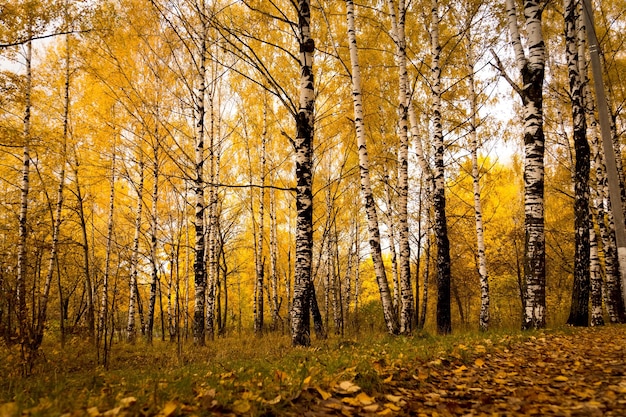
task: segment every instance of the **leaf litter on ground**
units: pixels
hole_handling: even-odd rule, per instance
[[[6,385],[0,385],[0,417],[47,415],[84,416],[155,416],[162,417],[216,415],[268,415],[305,416],[344,415],[400,416],[409,415],[439,416],[508,415],[609,416],[626,415],[626,325],[616,325],[597,328],[576,328],[504,335],[495,333],[428,338],[421,336],[395,338],[383,337],[378,341],[346,343],[328,340],[326,346],[307,349],[291,349],[284,355],[271,355],[247,360],[221,358],[217,365],[209,358],[201,365],[192,362],[185,367],[164,368],[154,380],[141,382],[141,369],[134,363],[130,369],[122,366],[115,372],[102,370],[90,380],[91,387],[83,387],[70,403],[68,398],[55,397],[40,386],[38,393],[28,392],[28,384],[21,385],[21,395],[14,394],[19,384],[13,386],[13,397],[7,395]],[[70,391],[77,388],[68,383],[64,394],[74,395]],[[137,372],[135,381],[129,375],[119,377],[125,372]]]

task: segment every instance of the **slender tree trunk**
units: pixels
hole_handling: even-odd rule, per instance
[[[195,200],[195,234],[194,257],[194,281],[195,285],[193,330],[194,344],[201,346],[205,344],[205,316],[206,282],[205,247],[205,232],[204,163],[205,116],[206,70],[207,41],[206,36],[208,25],[206,18],[202,16],[202,37],[200,50],[199,87],[195,97],[196,107],[196,113],[195,174],[194,188]]]
[[[395,245],[395,232],[392,206],[391,189],[390,191],[389,177],[385,175],[385,188],[387,209],[385,213],[385,217],[387,225],[389,242],[390,258],[392,274],[393,290],[393,301],[394,311],[397,316],[400,312],[399,309],[401,304],[400,295],[400,285],[397,261],[397,255]]]
[[[398,152],[398,193],[397,210],[399,229],[399,242],[400,302],[400,333],[405,334],[411,333],[412,327],[413,305],[413,296],[410,273],[410,256],[408,214],[408,155],[409,109],[410,103],[408,91],[408,79],[406,51],[405,28],[406,7],[404,0],[399,0],[396,14],[394,0],[388,0],[388,6],[392,22],[392,38],[396,45],[395,55],[399,73],[398,105],[399,131],[400,142]]]
[[[137,291],[138,262],[139,252],[139,241],[141,234],[143,203],[144,171],[144,162],[142,150],[139,148],[139,158],[138,162],[139,176],[139,181],[136,187],[137,201],[133,245],[131,251],[129,289],[129,301],[127,327],[127,342],[134,343],[136,336],[136,306],[138,303],[139,295]]]
[[[20,190],[21,196],[19,218],[17,266],[16,289],[16,297],[19,341],[22,346],[22,357],[24,364],[23,374],[28,375],[32,366],[32,360],[30,348],[28,317],[28,309],[26,301],[26,279],[28,270],[27,263],[27,244],[28,232],[27,227],[28,205],[28,196],[30,189],[30,158],[31,110],[32,70],[31,66],[32,56],[32,42],[28,41],[25,46],[26,50],[25,58],[26,64],[25,109],[23,123],[23,154]]]
[[[100,343],[102,343],[104,348],[104,353],[102,364],[106,366],[106,345],[107,333],[106,329],[109,310],[108,312],[110,266],[113,236],[114,214],[115,203],[116,159],[115,141],[114,139],[112,149],[111,174],[111,185],[109,199],[109,211],[107,225],[107,231],[105,257],[105,263],[103,280],[101,292],[101,298],[96,341],[97,343],[97,351],[99,356]]]
[[[262,335],[264,324],[264,266],[265,262],[264,253],[264,212],[265,192],[266,148],[267,124],[266,106],[264,104],[263,113],[263,131],[261,135],[261,153],[260,157],[261,173],[260,177],[261,187],[259,201],[258,214],[259,218],[258,223],[258,231],[256,249],[256,283],[255,287],[256,291],[255,298],[256,302],[255,309],[255,313],[254,330],[257,335]]]
[[[361,185],[361,190],[367,215],[369,238],[371,254],[374,264],[375,274],[379,289],[385,322],[389,334],[397,334],[399,330],[399,324],[393,307],[393,303],[383,262],[377,213],[370,182],[369,167],[369,159],[367,151],[361,90],[360,70],[358,59],[354,18],[354,5],[352,0],[346,0],[348,25],[348,36],[352,68],[353,100],[355,115],[355,125],[359,155],[359,161]]]
[[[525,147],[524,170],[525,244],[524,267],[524,306],[522,325],[523,329],[544,328],[546,324],[545,263],[544,200],[544,163],[545,141],[543,129],[543,86],[545,66],[545,47],[541,25],[543,4],[535,0],[524,0],[524,13],[528,38],[528,58],[524,52],[518,27],[516,6],[514,0],[506,0],[509,27],[517,65],[522,77],[522,87],[515,88],[521,98],[524,111],[524,143]]]
[[[477,262],[481,293],[481,304],[479,318],[479,327],[481,331],[487,331],[489,327],[490,313],[489,278],[488,279],[485,241],[482,214],[480,176],[478,161],[478,155],[479,143],[477,135],[478,115],[478,101],[475,84],[475,64],[473,38],[470,30],[468,30],[467,38],[468,42],[468,61],[469,78],[468,78],[470,102],[470,132],[472,171],[476,237],[477,243]]]
[[[313,218],[312,169],[314,120],[314,107],[315,97],[313,73],[312,68],[315,45],[310,33],[311,13],[309,0],[298,0],[298,41],[300,52],[300,93],[299,108],[296,117],[296,123],[297,133],[295,142],[297,187],[296,196],[297,222],[296,227],[296,251],[294,292],[292,312],[292,345],[297,346],[310,346],[310,319],[309,312],[314,292],[311,276],[313,236]]]
[[[150,252],[151,274],[147,327],[146,332],[147,341],[150,345],[153,340],[155,314],[157,291],[159,276],[157,253],[158,241],[157,237],[158,223],[158,200],[159,164],[159,141],[158,132],[155,135],[155,142],[153,151],[152,172],[153,176],[152,203],[150,218],[151,222],[150,233]]]
[[[93,296],[94,298],[90,265],[89,242],[87,232],[87,220],[84,209],[85,199],[82,188],[79,181],[79,164],[78,157],[76,154],[74,171],[76,187],[76,194],[78,206],[78,211],[82,237],[83,260],[84,264],[83,266],[85,281],[85,291],[87,298],[87,309],[86,313],[87,327],[88,334],[93,343],[95,340],[95,310]]]
[[[451,300],[450,296],[451,284],[451,271],[450,248],[447,227],[445,191],[444,166],[443,155],[444,151],[443,132],[441,118],[441,74],[440,61],[441,47],[439,43],[439,27],[440,21],[438,0],[432,0],[432,22],[430,31],[431,39],[431,51],[432,57],[431,70],[433,145],[435,151],[434,188],[433,200],[435,237],[437,245],[437,329],[439,334],[447,334],[452,331],[451,318]]]
[[[281,323],[279,311],[280,308],[278,292],[278,249],[276,208],[275,191],[274,189],[270,189],[270,194],[269,198],[270,202],[269,212],[270,220],[270,240],[269,244],[270,254],[270,267],[269,265],[270,274],[272,317],[272,327],[275,332],[278,329]]]
[[[583,101],[583,85],[580,77],[578,57],[578,44],[577,11],[576,2],[572,0],[564,0],[564,6],[565,32],[570,91],[572,106],[574,144],[576,157],[574,178],[575,196],[574,212],[575,216],[575,248],[574,271],[574,283],[570,313],[567,323],[576,326],[589,326],[589,321],[590,265],[590,254],[589,231],[590,227],[589,214],[589,191],[590,151],[586,135],[586,122]]]

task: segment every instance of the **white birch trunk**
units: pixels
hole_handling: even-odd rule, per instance
[[[101,293],[100,309],[99,313],[97,330],[98,330],[97,340],[98,346],[98,356],[99,354],[99,346],[102,341],[106,350],[106,339],[107,335],[106,328],[106,321],[108,314],[109,283],[111,256],[113,236],[115,197],[116,165],[116,160],[115,139],[112,147],[111,176],[111,183],[109,199],[106,242],[104,272]],[[106,353],[105,358],[104,362],[106,365]]]
[[[473,194],[475,214],[475,223],[477,247],[477,260],[481,294],[481,305],[479,317],[479,327],[481,331],[487,331],[489,327],[490,315],[489,278],[488,279],[484,231],[482,215],[481,197],[480,176],[478,161],[478,153],[479,145],[477,131],[477,125],[478,101],[475,86],[475,72],[474,68],[475,62],[473,50],[473,40],[470,29],[467,36],[468,44],[469,95],[470,101],[470,133],[473,188]]]
[[[135,217],[135,225],[133,243],[131,252],[130,267],[129,292],[128,321],[127,319],[127,342],[134,343],[136,336],[136,306],[138,302],[137,285],[139,248],[139,240],[141,236],[141,231],[143,204],[144,168],[143,153],[139,148],[139,158],[138,162],[139,174],[139,182],[136,187],[137,199],[137,203]]]
[[[311,300],[314,295],[311,277],[313,237],[313,218],[312,169],[314,122],[314,105],[315,101],[314,80],[312,67],[315,44],[310,32],[311,28],[311,6],[309,0],[298,0],[298,36],[300,67],[299,94],[299,108],[296,117],[296,123],[297,133],[295,141],[297,186],[296,191],[296,208],[297,212],[296,227],[296,248],[295,275],[293,304],[291,313],[292,341],[293,346],[308,346],[310,342],[310,316]]]
[[[517,13],[514,0],[506,0],[507,12],[512,45],[515,52],[517,66],[522,76],[522,88],[518,89],[524,109],[524,135],[525,153],[524,166],[525,248],[524,271],[524,307],[522,325],[522,329],[544,328],[546,324],[545,265],[544,198],[544,164],[545,142],[543,130],[543,112],[542,108],[545,61],[545,47],[541,25],[543,5],[535,0],[524,0],[524,12],[529,53],[527,58],[523,48],[517,21]]]
[[[578,15],[576,2],[572,0],[564,0],[564,10],[566,49],[573,122],[573,133],[575,153],[575,168],[574,177],[575,199],[574,207],[575,221],[575,248],[574,271],[574,285],[572,293],[572,300],[569,317],[567,321],[569,325],[584,326],[589,326],[590,265],[590,252],[589,231],[590,227],[589,194],[590,151],[586,133],[586,122],[583,101],[583,86],[579,69],[578,27],[577,29]]]
[[[16,290],[17,316],[18,320],[20,343],[25,349],[23,351],[28,351],[30,342],[29,327],[27,322],[28,316],[28,310],[26,302],[27,252],[27,240],[28,236],[27,227],[28,205],[28,196],[30,189],[30,147],[31,125],[31,105],[32,71],[31,65],[32,57],[32,42],[28,41],[25,46],[26,50],[25,56],[26,64],[25,109],[23,123],[23,153],[21,177],[20,192],[21,194],[19,215],[17,265]],[[25,374],[29,374],[29,369],[25,369]],[[27,367],[31,364],[26,363]]]
[[[410,256],[408,214],[408,144],[409,122],[409,97],[405,32],[405,23],[406,9],[404,0],[399,0],[396,14],[394,0],[387,0],[392,25],[391,34],[396,46],[395,55],[399,73],[398,103],[399,133],[400,142],[398,152],[398,193],[397,212],[399,227],[399,263],[401,300],[400,311],[400,333],[409,334],[412,329],[413,305],[413,296],[410,273]]]
[[[441,119],[441,72],[440,61],[441,47],[439,41],[439,29],[440,21],[438,0],[433,0],[431,12],[431,29],[430,27],[432,60],[431,67],[432,111],[432,145],[434,149],[434,171],[433,175],[434,187],[433,200],[435,237],[437,245],[437,330],[439,334],[447,334],[452,331],[451,322],[451,300],[450,296],[451,282],[451,263],[449,250],[449,241],[447,229],[444,168],[443,156],[444,152],[443,131]]]
[[[393,335],[399,333],[399,327],[396,314],[394,312],[392,299],[383,262],[377,213],[370,182],[369,167],[369,159],[366,146],[366,139],[363,118],[363,111],[361,91],[360,69],[358,59],[354,18],[354,6],[352,0],[346,0],[348,25],[348,37],[352,67],[353,99],[355,118],[355,125],[359,155],[359,161],[361,185],[361,190],[365,204],[365,209],[367,214],[370,248],[383,309],[383,313],[388,332]]]
[[[159,263],[157,257],[157,251],[158,241],[157,237],[158,225],[158,202],[159,162],[159,141],[158,132],[155,135],[155,143],[153,151],[152,172],[153,176],[152,201],[150,219],[150,252],[151,274],[150,290],[148,310],[148,316],[146,334],[148,343],[152,343],[153,339],[155,309],[156,305],[157,287],[159,279]]]
[[[206,288],[205,241],[205,230],[204,163],[205,117],[206,110],[205,105],[206,81],[207,40],[206,38],[208,27],[205,17],[201,15],[202,23],[202,36],[199,60],[200,64],[198,76],[199,87],[194,99],[196,107],[195,158],[195,178],[194,183],[195,205],[195,213],[194,278],[195,287],[193,329],[194,344],[201,346],[205,344],[205,314]]]

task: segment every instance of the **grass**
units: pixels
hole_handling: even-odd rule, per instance
[[[271,410],[278,412],[290,399],[298,396],[306,386],[329,390],[339,381],[350,380],[368,392],[382,392],[384,379],[393,372],[410,372],[417,363],[450,356],[462,361],[470,361],[477,348],[488,350],[493,343],[501,346],[533,336],[534,332],[498,331],[484,333],[464,332],[443,337],[422,333],[409,337],[394,337],[374,331],[343,339],[331,337],[325,340],[314,340],[311,348],[292,348],[288,336],[273,334],[257,337],[251,334],[221,338],[198,348],[187,342],[179,355],[175,343],[155,341],[151,346],[139,340],[134,346],[119,342],[113,345],[107,369],[97,365],[94,349],[82,338],[76,337],[68,341],[63,350],[52,336],[47,338],[32,375],[26,379],[19,376],[19,351],[17,347],[0,347],[0,404],[15,403],[20,412],[26,411],[31,415],[58,415],[97,407],[100,412],[113,409],[125,398],[133,397],[137,400],[132,413],[148,415],[155,414],[170,402],[177,404],[179,412],[186,407],[200,415],[208,409],[237,410],[258,414]]]

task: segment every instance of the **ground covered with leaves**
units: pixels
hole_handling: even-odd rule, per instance
[[[315,341],[312,348],[291,348],[287,336],[241,337],[219,339],[203,348],[184,347],[179,350],[174,343],[156,342],[152,346],[115,344],[108,367],[98,366],[92,348],[79,338],[69,342],[64,349],[48,347],[31,376],[23,379],[18,373],[19,349],[0,347],[0,417],[64,415],[69,416],[122,416],[283,415],[289,416],[358,415],[402,416],[407,415],[500,415],[617,416],[626,415],[626,325],[587,329],[569,328],[539,332],[467,334],[438,337],[422,334],[411,337],[393,337],[371,334],[350,338]]]

